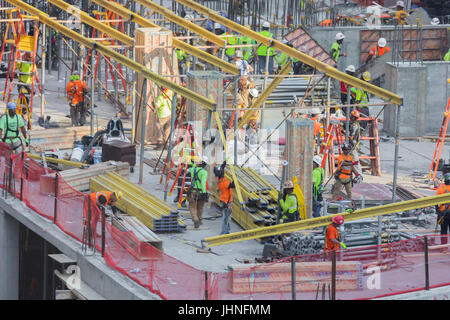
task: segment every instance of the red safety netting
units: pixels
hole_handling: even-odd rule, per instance
[[[247,300],[251,299],[268,300],[292,300],[292,257],[270,263],[253,265],[245,264],[230,266],[231,271],[226,273],[206,272],[192,267],[164,253],[147,243],[141,241],[130,231],[123,231],[106,221],[105,226],[105,246],[104,259],[107,264],[165,299],[190,300],[210,299],[219,300]],[[368,299],[417,290],[424,290],[427,280],[426,271],[428,266],[428,281],[430,288],[450,284],[450,275],[447,271],[450,264],[450,253],[443,251],[441,244],[447,244],[447,236],[427,236],[428,244],[428,259],[426,265],[424,237],[376,246],[343,250],[336,253],[336,299]],[[83,241],[83,224],[87,225],[88,209],[89,204],[87,194],[76,191],[55,171],[45,168],[24,154],[20,154],[12,157],[6,144],[0,142],[0,174],[2,178],[1,188],[6,188],[5,179],[11,171],[15,189],[14,195],[42,216],[54,221],[62,231],[79,241]],[[296,299],[329,299],[331,295],[332,271],[332,256],[329,252],[319,254],[295,257],[296,283]],[[95,246],[100,252],[102,240],[101,213],[95,204],[91,204],[92,225],[96,224]]]

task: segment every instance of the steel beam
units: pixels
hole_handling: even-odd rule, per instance
[[[218,14],[214,11],[191,0],[175,0],[183,5],[187,6],[196,11],[206,16],[210,19],[251,38],[267,46],[272,44],[273,48],[282,52],[293,58],[295,58],[304,63],[331,77],[362,89],[396,105],[403,105],[403,99],[399,96],[387,90],[378,87],[367,82],[342,72],[335,68],[307,55],[276,40],[264,36]]]
[[[236,66],[191,45],[185,42],[175,38],[172,39],[173,46],[186,52],[201,59],[218,67],[225,71],[230,73],[234,75],[239,75],[239,70]],[[92,0],[96,3],[128,20],[136,23],[142,27],[153,28],[162,28],[159,25],[155,24],[147,19],[116,3],[109,0]],[[162,29],[167,30],[163,28]]]
[[[215,110],[216,106],[215,102],[192,91],[174,83],[146,68],[142,65],[114,51],[99,43],[92,42],[87,38],[49,18],[47,14],[20,0],[5,0],[23,10],[38,17],[41,23],[48,25],[58,32],[91,49],[94,49],[119,62],[123,65],[141,74],[146,78],[152,81],[158,85],[166,87],[171,90],[184,97],[211,110]]]
[[[346,222],[382,215],[422,208],[450,202],[450,194],[444,194],[442,195],[427,197],[401,202],[358,210],[352,213],[341,213],[315,218],[261,228],[234,233],[226,235],[211,237],[202,240],[202,245],[208,247],[243,241],[246,240],[262,238],[270,236],[302,230],[320,227],[330,224],[333,217],[338,215],[342,215]]]
[[[221,47],[225,47],[225,40],[213,33],[191,22],[180,17],[173,12],[149,0],[136,0],[134,1],[149,8],[153,11],[163,15],[170,21],[183,27],[197,34],[198,34],[212,42]]]

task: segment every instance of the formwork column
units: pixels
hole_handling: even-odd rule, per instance
[[[147,68],[164,76],[178,76],[178,64],[176,55],[173,54],[172,45],[172,32],[168,30],[163,30],[160,28],[138,28],[136,31],[136,40],[135,61],[143,65]],[[147,143],[156,143],[160,133],[157,126],[158,118],[154,103],[161,92],[153,82],[148,81],[147,90],[147,103],[150,108],[147,108],[147,118],[146,125],[147,127],[145,141]],[[136,94],[140,95],[140,91],[142,87],[144,77],[140,74],[137,75],[137,87]],[[142,116],[141,112],[136,110],[136,128],[140,128],[140,123]],[[179,77],[170,77],[171,81],[180,84]],[[140,141],[140,132],[136,129],[136,140]],[[135,101],[139,101],[139,96],[136,96]]]
[[[300,118],[286,121],[286,143],[285,156],[288,163],[288,169],[286,175],[286,181],[291,180],[295,175],[298,179],[298,183],[303,193],[305,200],[305,207],[308,219],[312,217],[312,174],[313,166],[312,161],[314,154],[313,148],[314,134],[314,123],[312,120],[304,118]]]

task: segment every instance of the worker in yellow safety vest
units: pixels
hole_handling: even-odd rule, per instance
[[[19,73],[18,78],[19,82],[17,85],[17,89],[19,93],[21,93],[21,89],[24,90],[25,95],[28,107],[29,106],[31,91],[31,87],[32,83],[33,75],[36,71],[36,66],[33,62],[31,52],[25,52],[21,60],[16,61],[16,67]],[[26,112],[25,108],[22,112],[24,111]]]
[[[238,41],[239,39],[237,35],[233,34],[232,30],[229,28],[227,28],[227,32],[226,32],[221,35],[225,41],[226,42],[226,46],[234,46],[239,44]],[[225,52],[225,56],[229,63],[233,62],[234,57],[236,49],[235,47],[230,47],[232,48],[226,48]]]
[[[266,62],[268,57],[268,74],[273,74],[274,70],[274,61],[275,51],[270,44],[269,49],[266,45],[262,44],[257,48],[258,64],[258,70],[259,74],[265,74],[266,70]],[[262,35],[269,38],[273,38],[273,34],[269,32],[270,27],[270,23],[266,21],[263,23],[261,32],[258,32]]]
[[[330,54],[337,64],[340,56],[342,56],[344,55],[340,53],[342,44],[344,39],[345,39],[345,35],[342,33],[340,32],[336,34],[335,39],[336,40],[332,45],[330,52]]]
[[[156,149],[162,148],[164,144],[168,139],[170,134],[170,129],[172,109],[172,100],[174,95],[172,91],[167,88],[163,87],[161,89],[161,93],[158,97],[155,104],[157,109],[158,119],[158,126],[161,133],[158,138]]]

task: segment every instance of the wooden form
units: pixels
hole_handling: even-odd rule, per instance
[[[30,132],[30,149],[34,150],[38,153],[42,151],[54,149],[72,149],[74,141],[79,140],[85,135],[90,135],[90,129],[87,125],[86,127],[74,127],[60,128],[41,130],[34,130]]]
[[[292,290],[291,277],[291,263],[258,264],[238,264],[229,266],[230,273],[228,289],[233,293],[240,293],[279,292],[289,292]],[[303,292],[316,291],[318,285],[326,284],[330,284],[332,276],[331,271],[332,266],[330,262],[296,262],[296,288],[297,292]],[[336,265],[336,290],[341,291],[356,290],[360,290],[364,287],[362,283],[363,275],[362,266],[360,262],[346,261],[338,261]]]

